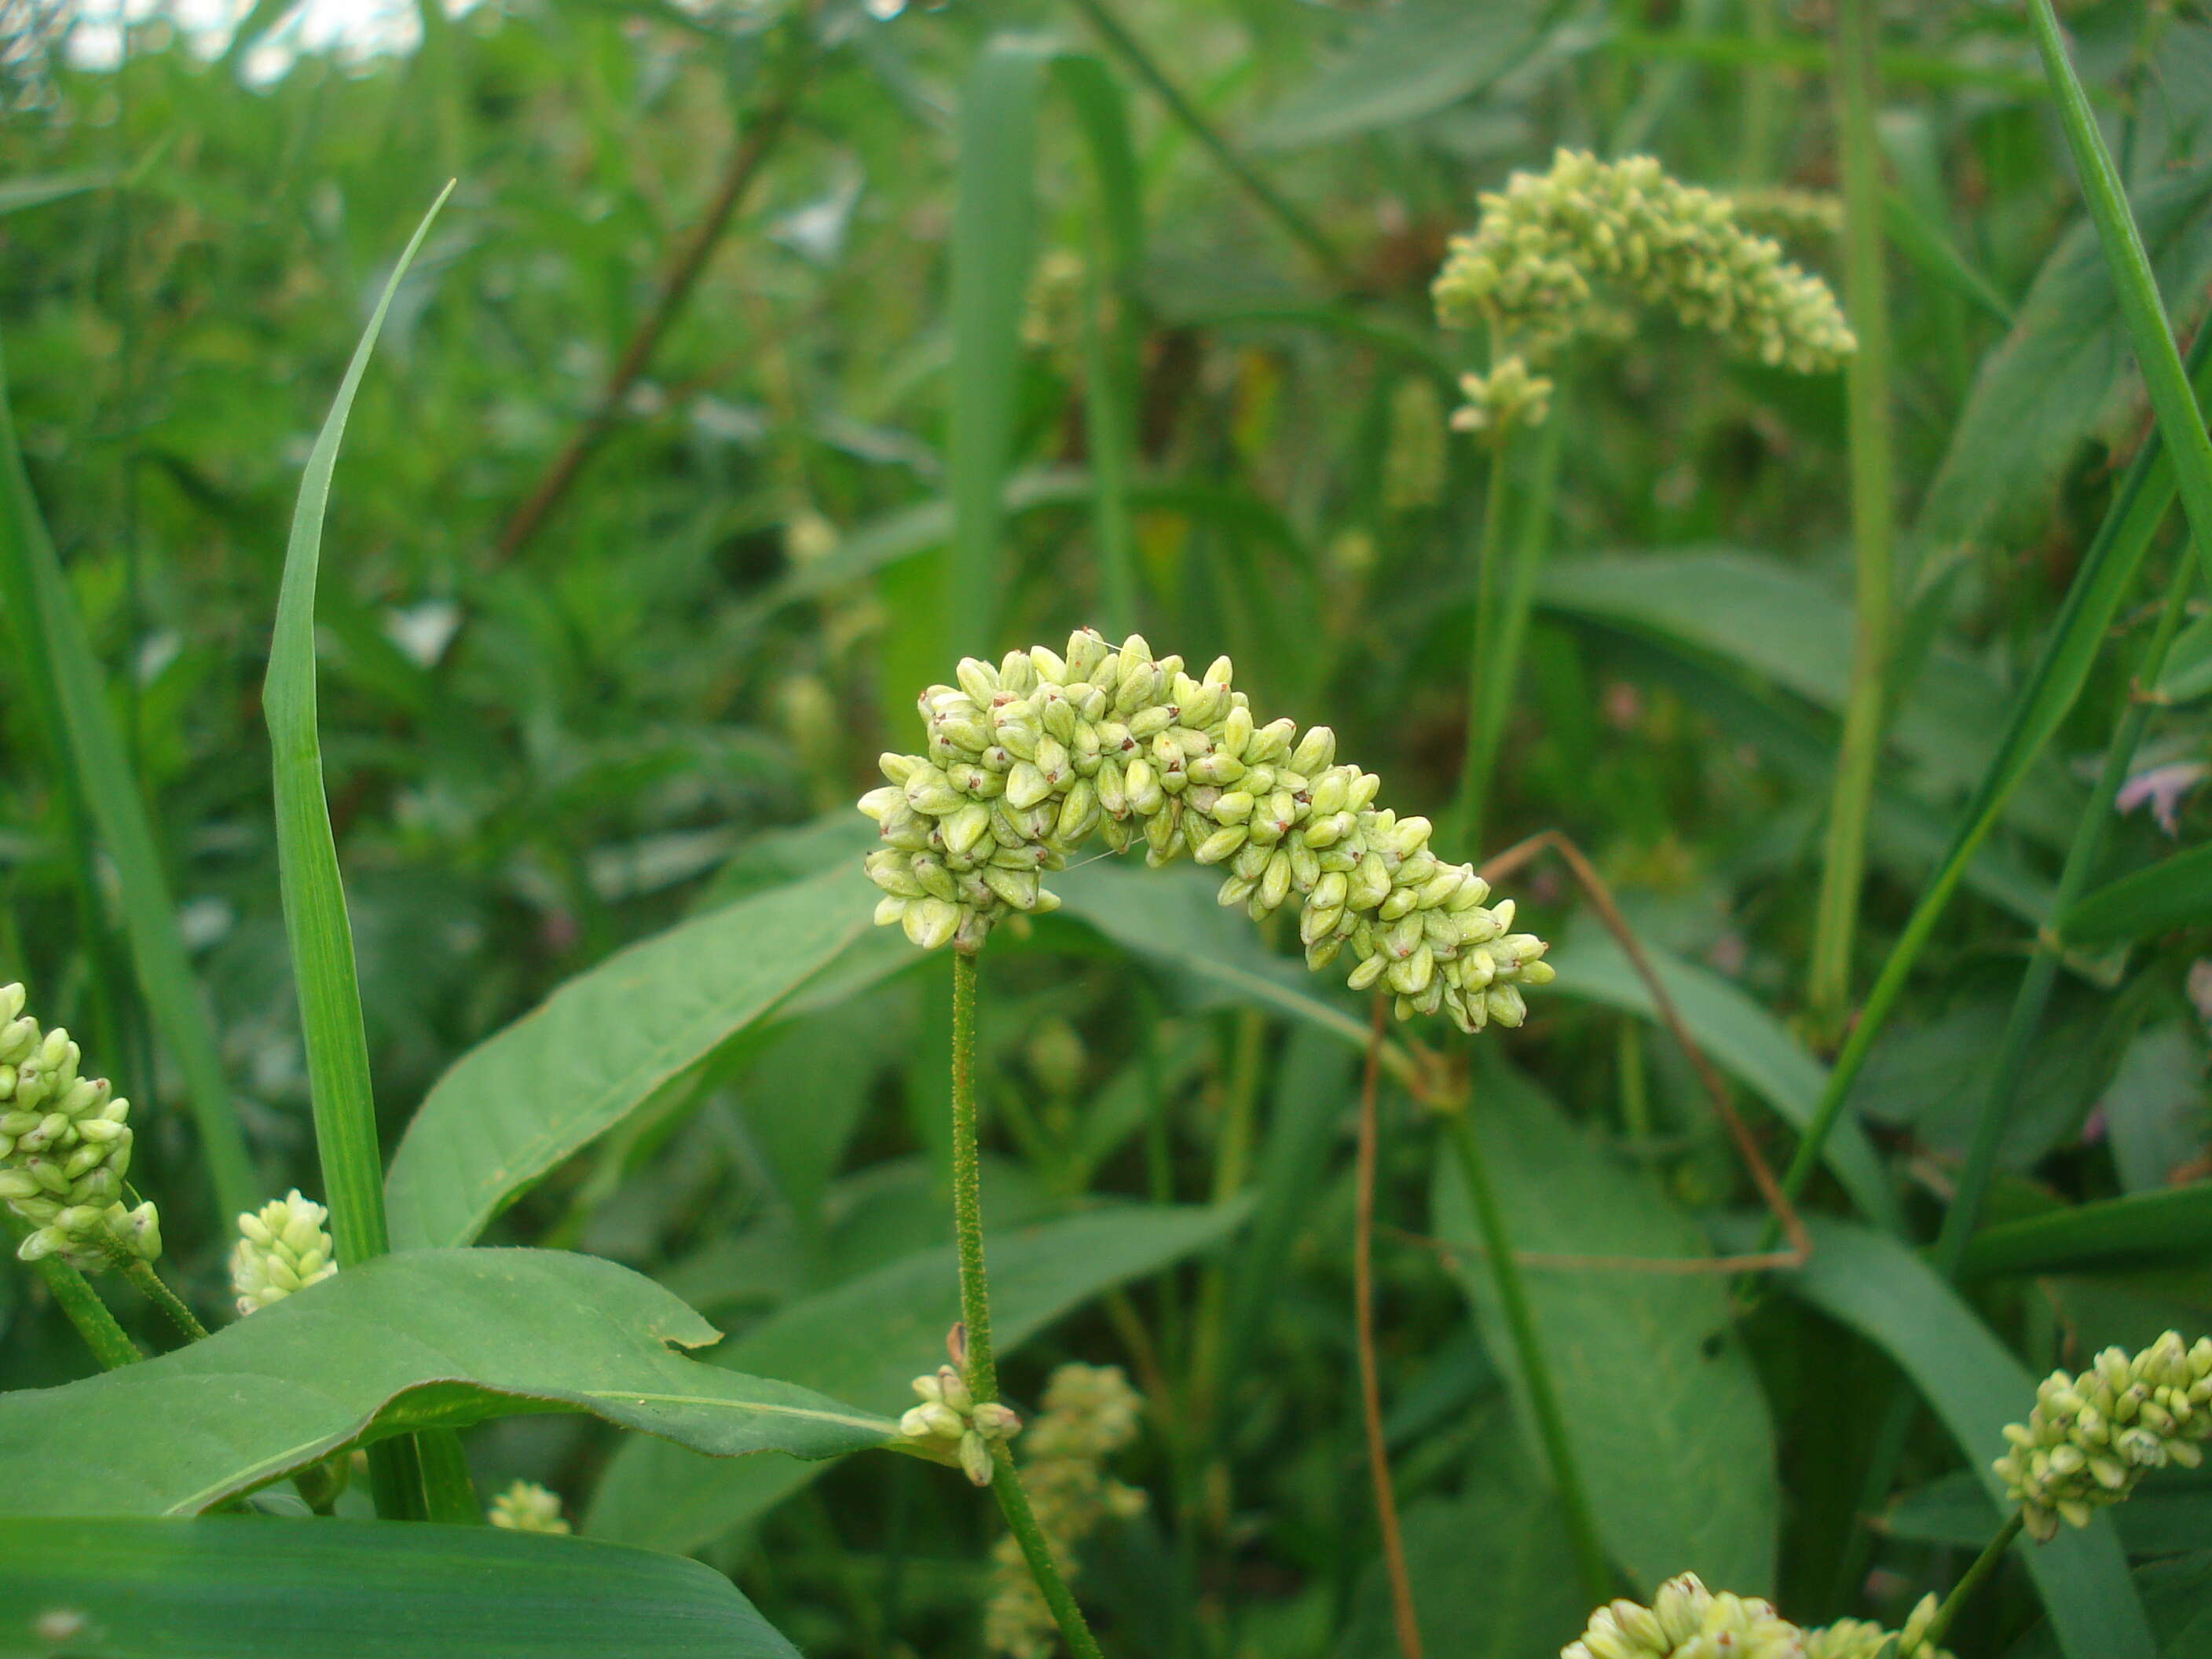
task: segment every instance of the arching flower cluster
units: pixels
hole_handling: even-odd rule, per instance
[[[1009,653],[999,666],[964,659],[955,686],[932,686],[919,700],[928,739],[925,754],[882,757],[887,785],[860,801],[886,845],[868,856],[866,872],[884,894],[876,921],[900,924],[917,945],[978,951],[994,923],[1009,914],[1051,911],[1060,902],[1042,884],[1095,831],[1116,852],[1142,842],[1154,867],[1185,854],[1227,871],[1219,901],[1260,920],[1296,897],[1308,965],[1318,970],[1349,950],[1352,988],[1379,986],[1394,994],[1399,1017],[1443,1011],[1469,1033],[1492,1021],[1514,1027],[1526,1016],[1522,988],[1552,979],[1543,939],[1512,931],[1513,902],[1489,905],[1490,888],[1468,865],[1445,864],[1429,848],[1430,822],[1374,806],[1381,780],[1338,759],[1334,732],[1285,720],[1258,725],[1224,656],[1194,679],[1175,655],[1156,659],[1140,635],[1115,647],[1087,629],[1071,635],[1065,656],[1045,647]]]
[[[128,1123],[129,1101],[114,1095],[107,1080],[80,1075],[81,1050],[64,1029],[44,1030],[27,1013],[22,985],[0,985],[0,1200],[33,1228],[17,1249],[25,1261],[54,1255],[88,1273],[108,1268],[119,1251],[150,1261],[161,1253],[158,1214],[151,1202],[129,1208],[123,1200],[134,1134]]]
[[[1747,229],[1730,197],[1679,183],[1647,155],[1607,163],[1587,153],[1560,149],[1546,173],[1516,173],[1502,192],[1483,194],[1476,229],[1455,239],[1432,288],[1439,319],[1449,326],[1490,325],[1498,368],[1469,389],[1485,418],[1463,417],[1462,425],[1504,425],[1515,412],[1485,403],[1510,394],[1527,401],[1527,369],[1578,337],[1626,337],[1634,325],[1624,300],[1668,308],[1686,325],[1709,330],[1762,362],[1805,374],[1832,369],[1856,349],[1856,340],[1827,285],[1788,260],[1778,241]],[[1525,411],[1530,424],[1544,418],[1539,402]]]
[[[2038,1401],[2027,1425],[2007,1425],[2003,1431],[2011,1449],[1994,1464],[2031,1535],[2042,1541],[2056,1536],[2060,1522],[2086,1526],[2096,1508],[2123,1502],[2148,1470],[2173,1464],[2194,1469],[2203,1457],[2197,1443],[2212,1435],[2212,1337],[2186,1346],[2178,1333],[2170,1331],[2132,1358],[2117,1346],[2100,1352],[2093,1366],[2076,1376],[2056,1371],[2039,1387]]]
[[[1924,1597],[1900,1633],[1865,1621],[1846,1620],[1820,1629],[1806,1630],[1784,1619],[1766,1601],[1709,1590],[1695,1574],[1685,1573],[1662,1584],[1650,1607],[1621,1599],[1595,1610],[1583,1637],[1562,1650],[1561,1659],[1949,1659],[1924,1639],[1937,1607],[1934,1596]]]

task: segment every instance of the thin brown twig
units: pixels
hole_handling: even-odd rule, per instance
[[[1540,1258],[1516,1253],[1516,1260],[1531,1266],[1584,1265],[1626,1270],[1678,1273],[1729,1273],[1802,1267],[1813,1246],[1801,1218],[1777,1179],[1750,1130],[1733,1105],[1727,1084],[1691,1035],[1673,1000],[1601,876],[1575,842],[1561,832],[1552,829],[1532,836],[1487,861],[1479,872],[1486,880],[1503,878],[1547,849],[1559,855],[1645,988],[1662,1025],[1687,1060],[1741,1155],[1768,1210],[1779,1223],[1789,1243],[1788,1249],[1698,1259],[1692,1266],[1678,1258]]]
[[[1356,1342],[1365,1442],[1401,1659],[1423,1659],[1422,1644],[1400,1527],[1382,1418],[1378,1364],[1374,1331],[1372,1255],[1376,1157],[1377,1084],[1386,1018],[1386,998],[1379,991],[1374,997],[1370,1039],[1365,1052],[1358,1128],[1354,1257]]]
[[[507,561],[535,535],[569,490],[586,463],[617,424],[629,395],[648,366],[659,341],[689,298],[715,247],[796,110],[812,53],[801,23],[793,25],[802,38],[785,44],[782,69],[769,97],[739,140],[703,216],[665,267],[654,303],[629,337],[592,410],[502,529],[495,550],[497,561]]]

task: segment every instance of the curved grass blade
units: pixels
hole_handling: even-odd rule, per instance
[[[262,1197],[231,1097],[212,1024],[191,969],[147,806],[103,690],[101,672],[25,474],[0,367],[0,592],[5,592],[25,672],[40,684],[33,700],[52,721],[49,738],[57,766],[69,771],[114,866],[131,962],[151,1016],[183,1078],[218,1202],[228,1212],[248,1207]]]
[[[2063,1208],[2045,1214],[1992,1225],[1974,1235],[1962,1252],[1959,1273],[1966,1277],[1997,1274],[2068,1273],[2129,1267],[2173,1266],[2212,1255],[2212,1181]]]
[[[66,1650],[113,1659],[287,1659],[310,1651],[320,1659],[798,1659],[797,1653],[725,1577],[696,1562],[611,1545],[479,1527],[394,1527],[349,1519],[295,1522],[246,1516],[192,1520],[77,1519],[0,1522],[0,1580],[9,1584],[15,1607],[60,1625],[72,1613],[83,1618],[82,1632]],[[22,1646],[13,1626],[0,1635],[0,1659],[52,1652],[43,1645]]]
[[[698,1362],[677,1352],[717,1342],[720,1333],[666,1291],[611,1261],[555,1251],[480,1250],[402,1252],[354,1267],[181,1350],[63,1387],[0,1395],[0,1460],[12,1474],[0,1498],[0,1515],[192,1515],[252,1491],[344,1448],[411,1431],[520,1414],[580,1411],[721,1457],[766,1451],[821,1459],[883,1444],[896,1435],[895,1423],[805,1388]],[[100,1448],[94,1458],[56,1458],[46,1449],[61,1443]]]
[[[2212,918],[2212,843],[2194,848],[2113,881],[2069,904],[2059,918],[2058,933],[2068,944],[2100,944],[2141,939],[2174,928],[2197,925]]]

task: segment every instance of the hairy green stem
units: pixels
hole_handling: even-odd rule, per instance
[[[2020,1534],[2024,1524],[2022,1514],[2016,1510],[2011,1515],[1943,1600],[1924,1634],[1923,1651],[1939,1649],[1958,1613],[1991,1572]]]
[[[953,952],[951,1089],[953,1195],[963,1324],[961,1343],[965,1379],[976,1401],[993,1401],[998,1398],[995,1360],[992,1343],[981,1200],[979,1135],[975,1085],[976,963],[972,953]],[[1100,1659],[1100,1651],[1039,1528],[1006,1448],[1001,1442],[994,1447],[994,1494],[1071,1652],[1079,1659]]]
[[[1516,1357],[1559,1495],[1587,1600],[1602,1602],[1613,1593],[1614,1583],[1568,1434],[1565,1419],[1494,1185],[1472,1120],[1472,1103],[1444,1115],[1443,1121],[1473,1208],[1499,1301],[1514,1342]]]
[[[30,1265],[103,1369],[113,1370],[143,1358],[89,1280],[77,1269],[50,1255]],[[17,1243],[32,1230],[11,1212],[0,1208],[0,1219],[5,1219],[7,1236]]]
[[[1865,866],[1868,826],[1882,743],[1892,629],[1893,539],[1890,345],[1886,301],[1879,148],[1875,131],[1876,9],[1873,0],[1839,0],[1835,44],[1845,220],[1845,296],[1857,347],[1846,368],[1855,601],[1854,655],[1816,908],[1808,994],[1814,1019],[1828,1033],[1840,1030],[1848,1009],[1852,951]]]
[[[1353,286],[1352,269],[1335,244],[1309,218],[1246,161],[1160,67],[1155,58],[1102,0],[1073,0],[1093,28],[1226,173],[1307,252],[1340,288]]]
[[[117,1265],[125,1279],[153,1302],[190,1342],[204,1340],[209,1334],[186,1304],[172,1291],[149,1262],[132,1255],[126,1258],[118,1254],[116,1258]]]

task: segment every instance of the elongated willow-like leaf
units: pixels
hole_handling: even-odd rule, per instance
[[[715,1343],[716,1329],[652,1281],[604,1260],[557,1252],[483,1249],[404,1252],[348,1268],[187,1348],[58,1389],[0,1395],[0,1466],[11,1473],[0,1494],[0,1515],[191,1515],[265,1485],[343,1448],[405,1432],[519,1414],[583,1411],[719,1457],[773,1450],[806,1459],[832,1456],[886,1443],[896,1425],[802,1387],[697,1362],[675,1351]],[[98,1449],[96,1455],[55,1454],[68,1447]]]
[[[314,611],[324,518],[337,457],[354,400],[394,293],[453,187],[449,183],[420,224],[385,285],[307,463],[289,539],[264,698],[271,740],[279,870],[287,933],[301,1012],[319,1151],[337,1258],[343,1266],[362,1262],[388,1249],[374,1110],[350,925],[325,791],[317,712]]]
[[[723,1576],[694,1561],[586,1540],[477,1527],[394,1526],[348,1520],[283,1521],[245,1516],[194,1519],[46,1519],[0,1522],[0,1581],[9,1587],[9,1615],[0,1626],[0,1659],[96,1655],[104,1659],[798,1659],[796,1651]],[[40,1630],[75,1632],[50,1644],[37,1639]]]
[[[2212,843],[2194,848],[2095,890],[2070,905],[2058,923],[2061,935],[2068,943],[2093,944],[2140,939],[2177,927],[2198,925],[2212,917]]]
[[[2069,1207],[1990,1227],[1976,1234],[1965,1248],[1960,1270],[1965,1275],[2068,1272],[2130,1265],[2175,1265],[2180,1261],[2212,1255],[2212,1181]]]
[[[1778,1276],[1776,1282],[1881,1347],[1907,1375],[1962,1451],[1976,1479],[1999,1506],[2004,1488],[1990,1465],[2004,1450],[2003,1424],[2025,1420],[2034,1402],[2034,1380],[1929,1265],[1900,1243],[1852,1224],[1808,1217],[1814,1249],[1805,1268]],[[2019,1544],[2014,1552],[2033,1577],[2068,1659],[2154,1659],[2153,1639],[2109,1516],[2100,1514],[2087,1529],[2065,1528],[2051,1544]]]
[[[468,1244],[511,1200],[594,1138],[617,1125],[660,1088],[735,1035],[764,1018],[869,930],[876,891],[849,866],[790,886],[772,889],[690,921],[634,946],[564,984],[540,1007],[461,1057],[429,1091],[395,1155],[386,1185],[392,1239],[401,1249]]]
[[[2169,449],[2181,501],[2207,581],[2212,583],[2212,444],[2171,329],[2147,251],[2088,100],[2068,57],[2050,0],[2030,0],[2029,13],[2039,52],[2057,99],[2060,118],[2119,302],[2119,308],[2163,439]]]
[[[32,682],[28,701],[41,715],[53,762],[81,796],[113,865],[132,964],[152,1018],[182,1074],[218,1200],[228,1212],[246,1208],[261,1197],[230,1095],[211,1022],[191,970],[147,807],[102,688],[102,675],[24,471],[0,368],[0,594],[12,628],[21,672]]]
[[[954,1255],[950,1248],[915,1255],[783,1308],[714,1354],[713,1362],[779,1376],[892,1413],[915,1402],[908,1380],[941,1363],[945,1334],[960,1316]],[[993,1232],[988,1245],[994,1343],[1002,1359],[1053,1321],[1115,1285],[1152,1273],[1226,1237],[1249,1212],[1242,1203],[1214,1207],[1128,1206]],[[695,1551],[763,1512],[815,1478],[817,1468],[778,1460],[713,1463],[656,1441],[632,1440],[611,1461],[590,1512],[589,1531],[614,1540],[675,1551]]]

